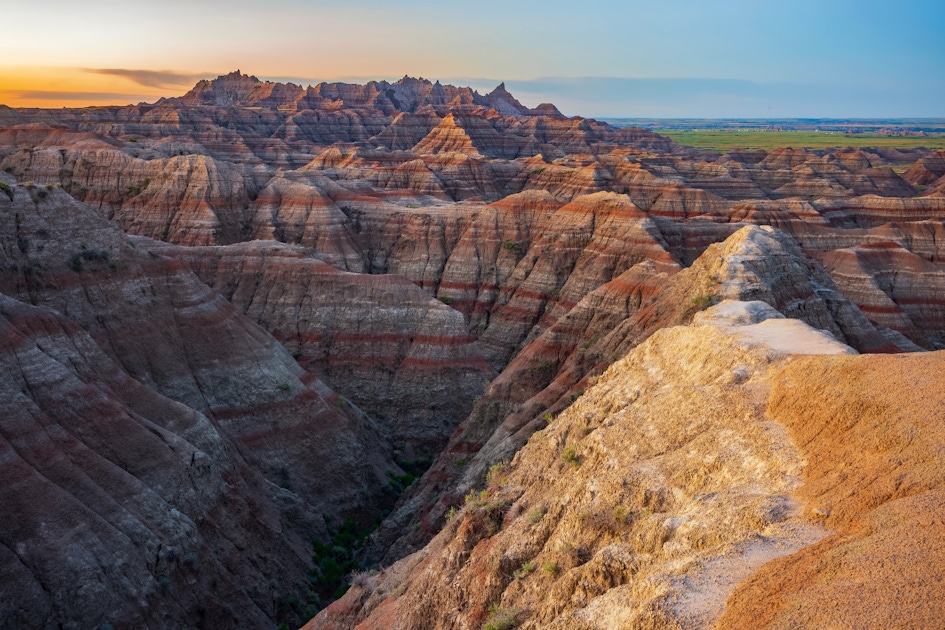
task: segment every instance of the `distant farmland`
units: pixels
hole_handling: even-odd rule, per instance
[[[885,147],[908,148],[923,147],[935,150],[945,149],[945,133],[930,134],[926,136],[890,136],[871,133],[849,133],[805,131],[723,130],[695,130],[689,131],[654,129],[657,133],[671,138],[681,144],[701,149],[712,150],[724,153],[734,148],[761,149],[769,150],[784,147],[819,149],[837,147]]]

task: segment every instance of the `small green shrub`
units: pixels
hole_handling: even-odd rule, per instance
[[[491,498],[489,489],[484,489],[480,491],[472,490],[466,495],[465,500],[474,517],[480,519],[485,526],[489,536],[490,536],[500,529],[503,518],[507,505],[504,500]]]
[[[401,475],[397,475],[392,470],[387,472],[389,478],[388,485],[392,490],[399,494],[409,487],[419,476],[408,471]]]
[[[522,564],[520,568],[514,572],[514,577],[517,579],[522,579],[535,570],[536,566],[533,561],[527,561]]]
[[[501,486],[505,484],[507,478],[503,476],[505,465],[504,461],[491,465],[486,477],[488,485],[496,485]]]
[[[553,576],[558,574],[560,572],[560,568],[557,563],[549,561],[549,562],[544,563],[542,567],[543,571]]]
[[[538,508],[529,513],[528,518],[529,522],[533,524],[540,522],[544,515],[544,510]]]
[[[130,185],[126,187],[126,191],[132,196],[136,196],[149,186],[150,182],[150,178],[145,178],[141,183],[134,185]]]
[[[508,251],[516,256],[516,258],[520,258],[525,252],[525,245],[511,240],[505,240],[502,245],[505,250]]]
[[[700,310],[704,310],[718,303],[718,298],[714,295],[706,293],[698,295],[693,299],[692,304],[693,308]]]
[[[570,464],[575,468],[579,467],[579,457],[574,447],[572,446],[567,446],[562,453],[562,459],[566,462]]]
[[[486,489],[480,491],[472,490],[464,497],[465,503],[474,505],[476,507],[483,507],[488,505],[489,493],[490,492]]]
[[[87,249],[83,248],[81,251],[74,254],[70,257],[67,264],[74,272],[78,273],[83,270],[83,261],[104,263],[110,266],[113,261],[111,261],[110,254],[107,250],[101,250]]]
[[[454,298],[447,296],[439,296],[441,297],[436,298],[444,304],[448,306],[454,303]]]
[[[517,625],[518,610],[503,608],[497,604],[493,604],[489,609],[489,614],[482,630],[509,630],[513,628]]]
[[[315,594],[314,600],[324,595],[333,599],[340,597],[347,590],[350,581],[346,578],[355,566],[357,554],[370,530],[358,528],[357,523],[346,517],[337,529],[330,526],[330,519],[326,518],[331,538],[329,544],[316,540],[312,542],[314,552],[312,559],[315,566],[309,572],[310,581],[322,595]]]

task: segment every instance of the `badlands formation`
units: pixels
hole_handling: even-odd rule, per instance
[[[553,105],[523,106],[501,85],[488,94],[416,79],[303,87],[266,82],[235,72],[154,104],[58,110],[0,110],[0,628],[493,628],[937,628],[945,614],[945,182],[945,154],[921,149],[735,150],[721,156],[684,147],[654,133],[561,114]]]

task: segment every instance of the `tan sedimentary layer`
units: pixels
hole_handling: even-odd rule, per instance
[[[307,628],[385,628],[477,626],[503,617],[523,628],[708,627],[889,626],[932,627],[943,609],[934,567],[930,575],[924,561],[940,566],[935,550],[943,534],[935,498],[942,489],[940,356],[859,357],[830,337],[757,302],[724,302],[697,317],[691,326],[661,330],[602,375],[598,382],[489,479],[426,548],[374,576],[363,576],[344,597],[313,620]],[[846,587],[851,580],[863,585],[866,592]]]

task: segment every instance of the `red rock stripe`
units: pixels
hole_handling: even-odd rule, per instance
[[[333,343],[409,343],[436,346],[456,346],[467,345],[472,341],[467,337],[443,336],[396,334],[382,334],[372,335],[339,333],[332,336]]]

